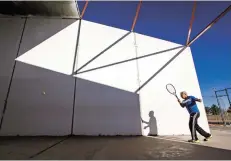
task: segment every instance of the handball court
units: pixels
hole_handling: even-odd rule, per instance
[[[221,127],[211,127],[211,130],[213,137],[209,142],[203,142],[196,144],[186,143],[190,136],[159,136],[155,137],[147,136],[114,136],[110,137],[102,136],[76,136],[73,132],[73,125],[70,136],[58,137],[60,136],[43,136],[39,137],[35,136],[8,136],[0,136],[0,159],[51,159],[55,160],[68,159],[113,159],[122,159],[126,160],[137,159],[189,159],[193,160],[200,159],[231,159],[231,143],[230,139],[231,133],[230,127],[223,128]],[[221,18],[229,11],[231,10],[231,6],[228,7],[191,40],[190,39],[192,24],[194,17],[195,7],[194,7],[190,23],[189,30],[186,42],[185,47],[179,52],[163,66],[151,77],[140,86],[134,93],[136,93],[142,88],[168,65],[174,59],[209,29]],[[137,7],[136,13],[131,30],[132,32],[135,26],[141,4],[141,1]],[[24,124],[19,121],[15,121],[14,127],[19,131],[25,132],[23,128],[25,129],[25,124],[20,127],[17,122]],[[2,121],[6,110],[7,105],[5,102],[2,114]],[[10,83],[6,98],[7,101],[9,92],[12,83]],[[46,128],[44,123],[42,131],[49,132]],[[27,18],[25,19],[24,28],[26,27]],[[13,80],[14,69],[10,80]],[[12,119],[8,119],[8,123],[12,123]],[[57,122],[55,122],[58,127],[62,125]],[[12,128],[12,126],[6,126],[6,120],[4,126]],[[80,17],[80,21],[83,15],[83,13]],[[24,42],[29,42],[32,40],[28,38],[29,41]],[[42,92],[45,98],[45,92]],[[0,125],[3,126],[3,120]],[[134,58],[128,60],[129,61],[135,59]],[[46,126],[50,128],[53,126]],[[201,141],[204,138],[200,138]],[[169,130],[170,126],[166,131]],[[19,53],[19,48],[17,54]]]

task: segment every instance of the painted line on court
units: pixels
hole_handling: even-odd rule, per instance
[[[35,154],[34,154],[27,159],[31,159],[37,156],[50,149],[57,145],[70,138],[72,136],[69,136],[65,138],[50,146],[42,150]]]

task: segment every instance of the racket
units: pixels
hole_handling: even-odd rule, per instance
[[[166,87],[167,91],[171,94],[173,95],[179,100],[178,96],[177,96],[175,87],[171,84],[167,84]]]

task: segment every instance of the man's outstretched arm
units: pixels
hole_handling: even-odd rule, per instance
[[[200,102],[202,102],[202,100],[197,98],[196,97],[195,101]]]
[[[201,99],[194,97],[193,98],[194,100],[198,102],[202,102],[202,99]]]

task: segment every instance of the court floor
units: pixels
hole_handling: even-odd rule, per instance
[[[83,137],[79,136],[67,137],[0,137],[0,159],[60,159],[110,159],[122,159],[126,160],[137,159],[189,159],[193,160],[200,159],[200,160],[207,159],[231,159],[231,143],[227,142],[231,137],[231,130],[212,128],[213,138],[210,142],[204,143],[202,142],[197,145],[184,142],[188,139],[188,136],[174,137],[109,137]],[[218,141],[223,143],[216,145]]]

